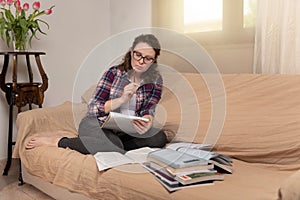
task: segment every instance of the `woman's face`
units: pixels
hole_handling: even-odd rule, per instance
[[[142,73],[148,70],[149,68],[155,60],[155,52],[153,48],[146,43],[138,43],[135,47],[131,52],[131,64],[136,73]]]

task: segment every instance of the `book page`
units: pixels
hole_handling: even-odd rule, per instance
[[[183,147],[184,148],[180,148],[176,151],[182,152],[187,154],[192,155],[196,157],[201,158],[208,161],[209,160],[214,157],[215,157],[215,156],[214,152],[206,151],[198,149],[185,148]]]
[[[157,150],[157,148],[144,147],[142,148],[141,148],[129,151],[125,154],[127,156],[133,160],[137,163],[143,163],[147,161],[147,157],[149,152],[151,152],[155,150]]]
[[[129,157],[122,154],[118,152],[98,152],[94,155],[94,159],[95,157],[98,168],[99,172],[100,171],[110,168],[125,164],[134,163],[135,161]]]
[[[126,164],[137,163],[143,163],[147,161],[147,157],[148,153],[157,149],[158,148],[154,148],[144,147],[142,148],[136,149],[129,151],[124,154],[122,154],[118,152],[97,152],[94,156],[95,159],[99,170],[100,171],[111,168]]]
[[[101,128],[105,128],[114,130],[121,131],[127,133],[136,133],[136,131],[133,126],[132,124],[132,120],[142,120],[146,122],[150,120],[149,119],[140,117],[127,115],[119,113],[114,112],[110,112],[110,113],[107,119],[101,127]]]

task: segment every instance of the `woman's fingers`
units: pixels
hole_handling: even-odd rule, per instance
[[[143,134],[147,132],[148,131],[150,127],[150,123],[149,122],[145,122],[141,120],[134,120],[133,123],[133,125],[135,129],[139,134]]]

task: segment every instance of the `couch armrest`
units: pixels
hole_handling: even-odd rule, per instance
[[[19,157],[19,151],[24,148],[24,146],[30,138],[35,135],[40,135],[47,136],[51,135],[72,136],[77,136],[77,130],[80,119],[86,114],[87,109],[86,104],[75,104],[70,102],[66,102],[58,106],[31,110],[24,112],[18,114],[16,123],[18,132],[16,143],[13,154],[13,157]]]
[[[300,170],[299,170],[293,174],[285,181],[284,181],[279,190],[279,195],[278,200],[293,200],[300,199]]]

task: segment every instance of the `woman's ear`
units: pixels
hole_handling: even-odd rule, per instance
[[[133,53],[133,49],[131,48],[129,48],[130,55],[132,58]]]

